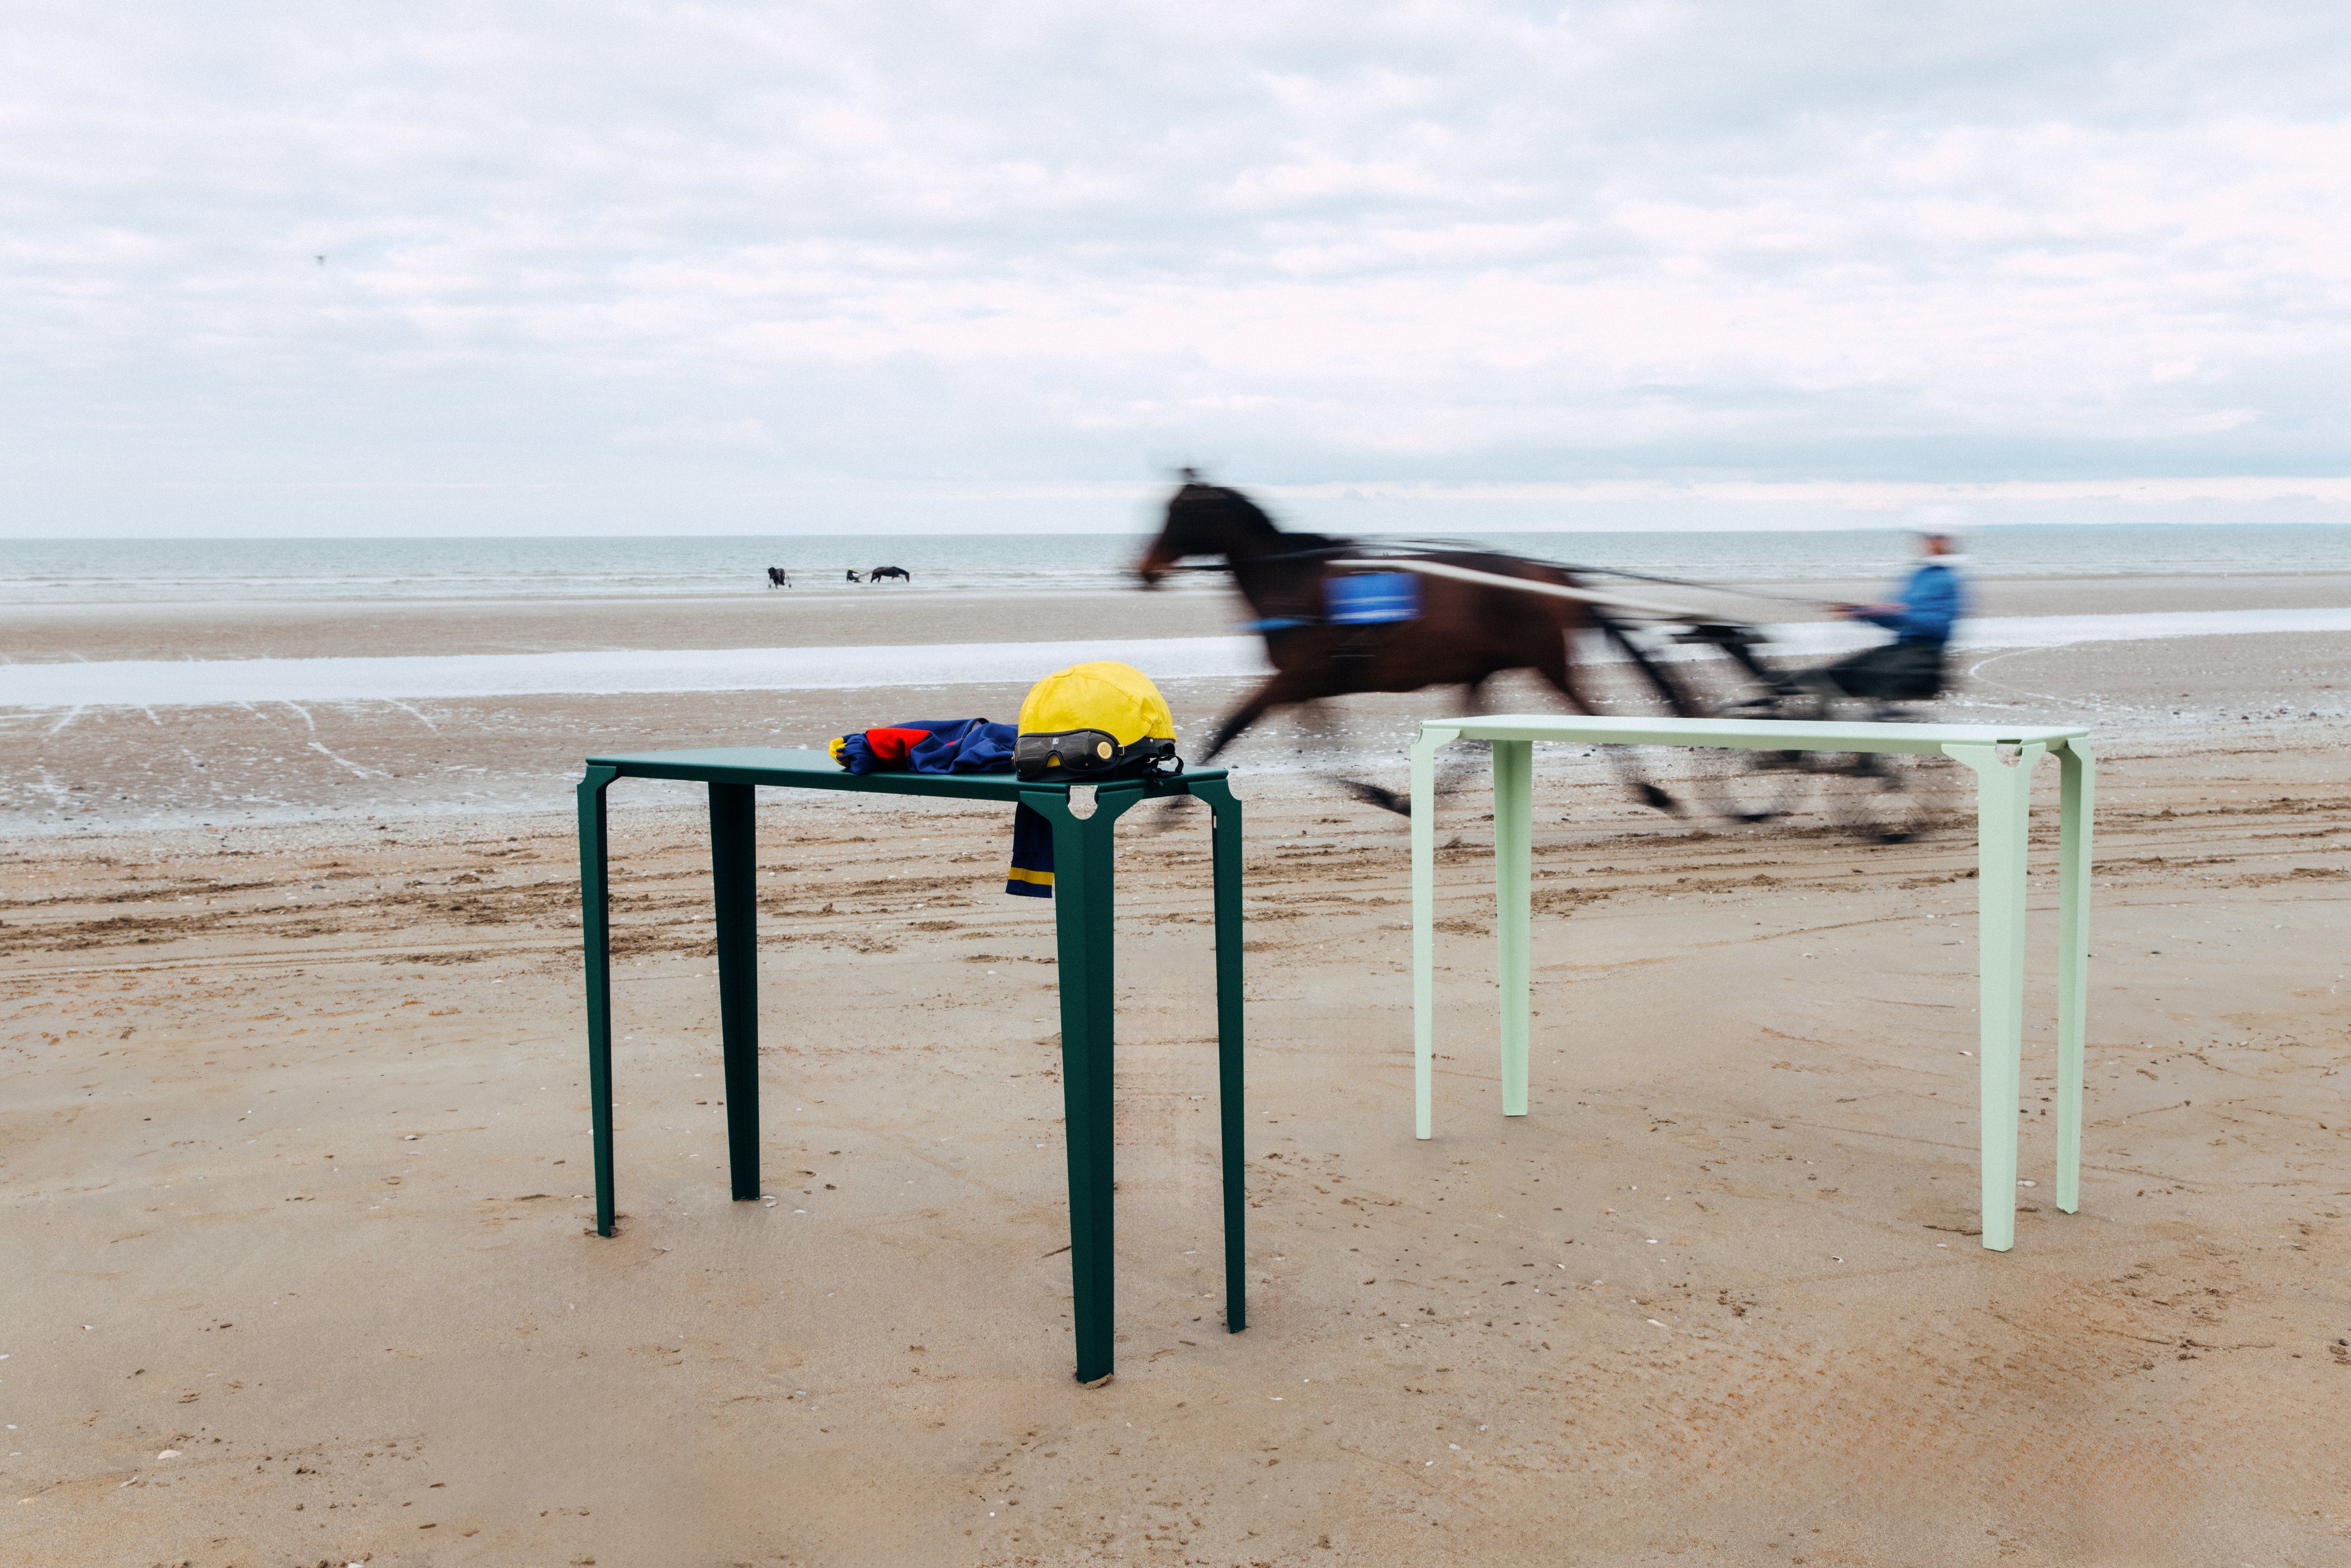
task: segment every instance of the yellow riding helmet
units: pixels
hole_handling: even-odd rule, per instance
[[[1148,677],[1129,664],[1113,661],[1090,661],[1052,673],[1033,685],[1019,710],[1015,754],[1016,769],[1024,777],[1096,777],[1164,764],[1174,758],[1176,730],[1170,708]]]

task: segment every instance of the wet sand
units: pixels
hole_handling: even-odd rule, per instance
[[[99,795],[77,829],[0,840],[0,1188],[15,1268],[0,1302],[0,1562],[454,1563],[2186,1563],[2339,1561],[2351,1518],[2334,1456],[2351,1435],[2343,918],[2351,853],[2342,708],[2351,651],[2318,638],[2002,654],[1956,699],[1975,714],[2093,715],[2105,738],[2083,1209],[2051,1207],[2052,843],[2038,841],[2018,1245],[1999,1256],[1976,1243],[1972,855],[1966,837],[1862,847],[1815,820],[1735,833],[1656,820],[1565,748],[1539,764],[1536,1043],[1531,1114],[1498,1114],[1489,824],[1474,789],[1444,807],[1437,1138],[1411,1139],[1407,884],[1402,825],[1290,771],[1304,737],[1270,733],[1249,768],[1250,1328],[1223,1333],[1205,830],[1138,821],[1121,863],[1118,1378],[1093,1391],[1072,1383],[1050,906],[1002,896],[1003,813],[773,800],[760,807],[765,1203],[727,1201],[703,827],[686,792],[632,784],[615,811],[621,1236],[592,1238],[568,789],[586,749],[816,737],[922,693],[535,699],[386,720],[310,713],[328,750],[417,786],[300,770],[296,714],[88,713],[42,740],[41,765]],[[252,795],[273,778],[288,821],[136,829],[144,790],[188,788],[187,752]],[[1175,695],[1189,728],[1228,695],[1203,682]],[[1410,706],[1352,720],[1374,749]],[[489,779],[517,810],[468,810]]]
[[[394,602],[10,606],[0,617],[0,661],[269,658],[551,652],[606,648],[703,649],[1217,635],[1238,630],[1248,616],[1236,598],[1198,580],[1161,591],[1058,596],[912,591],[891,586],[837,594],[779,591],[717,598],[433,601]],[[1977,579],[1974,612],[1987,617],[2351,605],[2351,577],[2314,573],[2195,578]],[[1683,603],[1734,618],[1802,622],[1827,618],[1814,601],[1881,599],[1884,580],[1757,585],[1765,599],[1627,581],[1612,585],[1627,594]]]
[[[122,826],[225,829],[327,818],[363,822],[373,815],[529,810],[562,799],[589,753],[737,744],[816,745],[848,729],[925,716],[1016,716],[1027,682],[833,690],[518,695],[488,698],[13,709],[0,692],[0,837]],[[397,606],[69,607],[12,616],[0,631],[0,658],[10,661],[554,653],[580,649],[899,646],[1032,637],[1066,641],[1218,636],[1237,630],[1235,601],[1219,592],[1131,593],[1061,601],[906,594],[885,589],[870,595],[789,601],[785,591],[726,601],[564,605],[525,602]],[[2215,636],[1970,653],[1959,662],[1959,683],[1935,711],[1952,720],[2071,719],[2146,734],[2204,735],[2216,726],[2351,716],[2351,633]],[[1458,692],[1344,699],[1312,726],[1277,717],[1219,759],[1250,772],[1336,768],[1395,784],[1416,720],[1456,710]],[[2351,604],[2351,577],[2303,579],[2104,580],[2095,582],[1991,582],[1980,593],[1985,614],[2126,613]],[[1164,683],[1192,755],[1252,683],[1207,677]],[[1603,711],[1654,711],[1654,699],[1620,666],[1589,674]],[[1489,711],[1556,710],[1558,696],[1531,679],[1502,678],[1487,694]],[[1725,668],[1683,667],[1714,698],[1748,695]]]

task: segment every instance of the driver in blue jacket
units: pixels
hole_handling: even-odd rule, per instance
[[[1964,563],[1954,526],[1947,517],[1932,514],[1921,519],[1917,533],[1922,558],[1888,603],[1836,605],[1840,616],[1880,626],[1896,633],[1895,642],[1867,649],[1823,667],[1819,673],[1850,696],[1887,701],[1912,700],[1938,696],[1943,687],[1945,650],[1966,604],[1966,589],[1959,569]]]

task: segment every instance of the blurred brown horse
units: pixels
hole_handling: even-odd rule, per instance
[[[1475,713],[1483,684],[1498,673],[1525,668],[1543,678],[1579,713],[1593,712],[1571,653],[1573,633],[1598,630],[1629,650],[1599,607],[1574,600],[1418,573],[1419,605],[1413,618],[1368,626],[1335,622],[1328,617],[1328,581],[1342,573],[1331,564],[1355,554],[1353,540],[1324,535],[1284,532],[1257,506],[1237,490],[1203,484],[1189,473],[1168,504],[1165,524],[1136,569],[1148,588],[1188,558],[1211,557],[1226,560],[1254,615],[1275,673],[1220,725],[1200,761],[1209,761],[1271,709],[1342,695],[1415,692],[1432,685],[1459,685]],[[1576,587],[1573,576],[1562,568],[1499,553],[1468,550],[1416,550],[1414,559],[1557,587]],[[1398,796],[1377,786],[1345,780],[1355,794],[1392,810],[1405,810]],[[1643,779],[1628,778],[1645,804],[1677,810],[1669,795]],[[1677,714],[1697,711],[1668,682],[1659,692]],[[1656,682],[1660,674],[1641,660],[1642,671]]]

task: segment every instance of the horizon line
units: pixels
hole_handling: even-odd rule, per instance
[[[609,541],[755,539],[1148,538],[1149,528],[1092,527],[935,529],[878,526],[847,532],[721,528],[714,531],[597,532],[311,533],[255,531],[233,533],[85,532],[69,536],[0,534],[0,547],[117,542],[240,543],[244,542],[372,543],[478,541]],[[1488,530],[1499,534],[1771,534],[1909,531],[1905,517],[1896,515],[1826,522],[1760,521],[1729,526],[1717,519],[1630,526],[1619,520],[1591,523],[1514,523]],[[2254,518],[2224,518],[2197,521],[2088,518],[2063,521],[1970,517],[1960,527],[1967,533],[2047,530],[2240,528],[2351,528],[2351,519],[2281,520]],[[1402,524],[1360,529],[1365,535],[1410,537],[1424,530]]]

